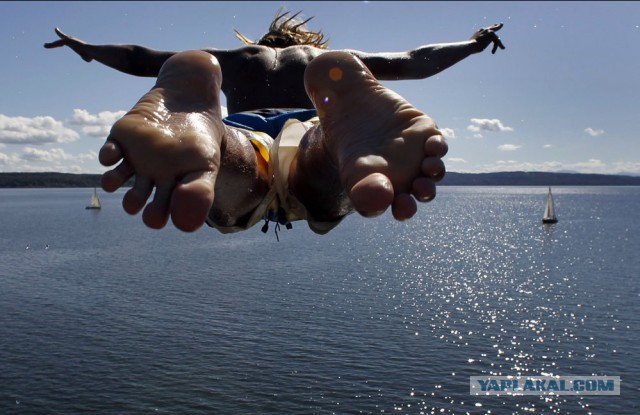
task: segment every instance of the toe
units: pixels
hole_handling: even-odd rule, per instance
[[[213,172],[197,172],[186,176],[174,190],[170,208],[172,221],[177,228],[186,232],[191,232],[196,230],[203,225],[213,204],[214,198],[214,190],[215,178]]]
[[[394,218],[401,221],[406,220],[414,216],[417,211],[417,205],[414,198],[408,194],[404,193],[396,196],[392,204],[392,214]]]
[[[167,225],[169,217],[169,202],[174,183],[164,183],[157,185],[153,200],[145,208],[143,212],[143,222],[149,227],[155,229],[160,229]]]
[[[143,208],[151,194],[153,189],[153,183],[148,179],[137,176],[134,185],[125,195],[122,202],[123,207],[126,212],[132,215],[136,214]]]
[[[448,145],[446,141],[443,136],[439,135],[435,135],[430,137],[425,141],[424,150],[426,156],[439,157],[443,157],[447,154],[448,150]]]
[[[446,169],[444,163],[440,158],[432,157],[428,157],[423,160],[421,165],[421,169],[423,174],[429,178],[437,182],[443,178],[446,172]]]
[[[433,180],[426,177],[419,177],[413,181],[412,186],[412,194],[418,201],[423,202],[428,202],[434,199],[436,195],[436,186]]]
[[[392,184],[388,177],[380,173],[372,173],[356,183],[349,192],[349,196],[355,210],[364,216],[369,217],[377,216],[385,212],[387,208],[391,205],[394,199],[394,192]]]
[[[112,140],[108,139],[105,143],[101,148],[99,152],[99,160],[102,165],[107,166],[111,166],[115,164],[124,157],[119,146]]]
[[[101,180],[101,185],[103,189],[108,192],[113,192],[119,188],[129,179],[133,176],[134,172],[133,168],[128,163],[123,161],[120,165],[113,169],[104,173]]]

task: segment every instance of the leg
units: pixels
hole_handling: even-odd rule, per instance
[[[364,216],[377,216],[391,206],[393,216],[398,220],[406,220],[417,212],[416,200],[426,202],[435,198],[435,183],[444,176],[445,169],[441,159],[447,152],[447,145],[433,121],[394,92],[382,86],[358,59],[345,52],[328,52],[312,60],[305,74],[305,87],[319,114],[320,126],[309,131],[300,144],[298,155],[292,164],[289,177],[289,187],[292,194],[301,202],[316,221],[335,221],[354,209]]]
[[[121,119],[113,126],[107,141],[100,151],[100,162],[107,167],[122,161],[118,166],[103,175],[102,186],[107,191],[115,191],[135,174],[135,184],[123,197],[123,207],[129,214],[136,214],[143,208],[155,187],[154,199],[144,208],[143,221],[147,226],[158,229],[164,227],[170,216],[176,228],[186,231],[193,231],[202,226],[211,208],[225,225],[250,211],[260,200],[260,195],[266,192],[266,179],[260,176],[254,151],[249,143],[239,137],[240,133],[225,126],[221,119],[219,99],[222,79],[219,64],[213,56],[204,52],[193,51],[175,54],[162,67],[155,86]],[[228,156],[223,160],[222,151]],[[243,193],[236,189],[247,189]]]

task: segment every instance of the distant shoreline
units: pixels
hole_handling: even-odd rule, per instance
[[[558,172],[507,172],[485,173],[465,173],[447,172],[445,177],[438,185],[451,186],[635,186],[640,185],[640,176],[596,174]]]
[[[636,186],[640,185],[640,176],[570,173],[538,172],[508,172],[486,173],[466,173],[448,172],[439,185],[444,186]],[[102,174],[79,174],[46,172],[44,173],[0,173],[0,188],[63,188],[100,187]]]

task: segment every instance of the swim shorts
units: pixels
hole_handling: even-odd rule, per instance
[[[230,233],[248,229],[260,221],[264,220],[263,232],[267,229],[269,220],[289,227],[292,221],[301,220],[307,220],[309,227],[316,233],[325,234],[339,224],[342,219],[332,222],[319,222],[310,217],[305,208],[288,190],[288,178],[290,166],[298,150],[298,146],[305,133],[313,126],[320,123],[315,110],[295,110],[268,109],[256,111],[232,114],[223,120],[226,125],[249,130],[255,133],[251,141],[258,157],[268,165],[268,173],[270,190],[245,223],[236,226],[224,227],[217,225],[211,220],[207,218],[207,224],[223,233]]]
[[[306,121],[318,115],[315,109],[261,109],[259,110],[236,113],[230,115],[222,120],[227,125],[252,131],[262,132],[267,134],[275,140],[288,119],[296,119],[300,121]]]

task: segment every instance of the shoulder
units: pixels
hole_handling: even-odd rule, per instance
[[[298,45],[296,46],[291,46],[284,48],[278,50],[283,54],[302,55],[308,56],[315,57],[329,50],[317,48],[313,46],[307,45]]]
[[[280,65],[295,64],[308,64],[313,59],[323,53],[327,52],[327,50],[305,45],[301,45],[297,46],[291,46],[277,50],[278,61]]]
[[[284,48],[275,48],[259,45],[248,45],[240,48],[223,50],[210,48],[202,50],[211,54],[217,57],[245,57],[270,56],[277,52],[278,56],[289,57],[304,57],[313,58],[329,50],[327,50],[308,45],[301,45],[291,46]]]
[[[211,54],[217,58],[227,58],[244,57],[261,55],[269,53],[269,48],[263,46],[255,45],[250,45],[239,48],[233,49],[216,49],[212,48],[200,49]]]

